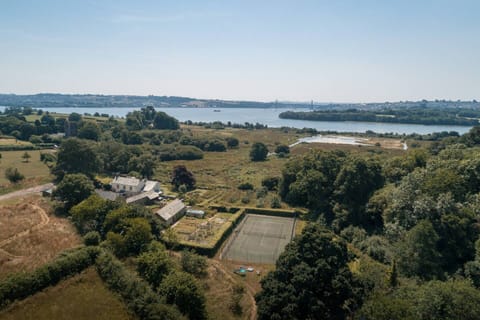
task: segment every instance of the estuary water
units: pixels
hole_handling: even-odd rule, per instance
[[[391,123],[355,122],[352,121],[344,122],[311,121],[303,120],[281,119],[278,116],[281,112],[289,110],[285,108],[272,109],[248,108],[180,108],[156,108],[157,111],[163,111],[181,121],[206,122],[220,121],[224,123],[228,122],[242,124],[246,122],[253,123],[259,123],[273,127],[314,128],[320,131],[352,132],[361,133],[370,130],[379,133],[387,133],[410,134],[414,133],[423,134],[446,131],[455,131],[462,134],[468,131],[471,127],[466,126],[438,125],[399,124]],[[138,108],[121,108],[117,107],[95,108],[53,108],[45,107],[41,110],[52,112],[61,113],[69,113],[76,112],[81,114],[88,113],[92,114],[96,112],[108,114],[117,117],[125,117],[128,112],[140,109]],[[308,111],[308,109],[299,109],[294,111]],[[5,107],[0,106],[0,110],[3,111]]]

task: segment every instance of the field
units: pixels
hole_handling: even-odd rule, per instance
[[[26,320],[30,319],[34,320],[86,319],[84,320],[97,319],[116,319],[121,320],[136,319],[129,314],[125,306],[119,299],[105,287],[102,281],[93,268],[89,268],[80,274],[64,281],[54,287],[51,287],[24,300],[15,303],[4,311],[0,312],[0,320],[6,320],[21,319]]]
[[[291,239],[293,234],[295,221],[293,218],[289,218],[261,215],[248,214],[234,232],[226,246],[225,252],[223,256],[224,259],[242,262],[260,263],[267,264],[269,263],[274,264],[280,254]]]
[[[17,198],[0,203],[0,278],[1,278],[13,272],[32,270],[42,265],[51,260],[60,252],[66,249],[80,245],[82,242],[74,228],[67,219],[56,217],[53,213],[49,201],[37,196],[30,196],[26,198]]]
[[[265,143],[271,152],[280,144],[291,145],[299,139],[311,135],[306,133],[298,133],[293,129],[284,130],[278,129],[247,130],[243,129],[226,128],[222,130],[207,129],[196,126],[182,126],[183,133],[196,138],[218,138],[235,137],[239,139],[239,148],[229,149],[225,152],[204,152],[204,158],[200,160],[186,161],[181,160],[164,162],[156,168],[155,178],[160,181],[170,181],[173,168],[178,165],[185,165],[196,177],[198,190],[186,196],[192,198],[196,203],[205,205],[216,204],[230,206],[249,206],[270,207],[271,201],[277,192],[270,192],[259,200],[254,192],[237,190],[238,185],[245,182],[252,183],[256,189],[261,187],[261,181],[266,177],[280,177],[282,169],[289,158],[280,158],[274,155],[269,156],[266,161],[252,162],[249,157],[252,144],[259,141]],[[369,152],[382,153],[388,155],[400,155],[404,153],[399,139],[388,139],[373,139],[371,143],[379,142],[381,146],[364,146],[340,145],[320,143],[300,144],[292,147],[290,158],[295,156],[304,154],[313,149],[320,150],[340,150],[356,152]],[[289,208],[288,204],[282,203],[282,208]],[[169,187],[166,183],[165,187]]]
[[[2,156],[0,160],[0,189],[6,189],[12,186],[5,177],[5,169],[9,167],[17,168],[25,177],[25,181],[21,182],[17,186],[22,188],[47,182],[50,180],[50,172],[48,167],[44,163],[40,161],[40,151],[36,150],[28,150],[27,152],[31,157],[28,163],[23,160],[22,156],[26,151],[4,151],[0,152]],[[45,153],[50,151],[41,151]]]

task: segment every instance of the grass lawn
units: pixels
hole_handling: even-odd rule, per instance
[[[13,167],[18,169],[25,177],[25,180],[34,179],[38,182],[48,181],[50,178],[50,172],[48,167],[44,163],[40,161],[40,150],[29,150],[28,153],[31,157],[28,163],[23,160],[22,156],[26,151],[4,151],[0,152],[2,156],[0,160],[0,185],[1,189],[6,188],[10,186],[9,182],[5,177],[5,169],[9,167]],[[51,152],[45,150],[44,152]]]
[[[107,289],[93,267],[86,270],[80,274],[62,282],[55,287],[51,287],[13,305],[0,313],[0,320],[21,319],[25,320],[32,319],[38,320],[75,319],[79,320],[83,319],[87,320],[94,319],[100,320],[105,319],[121,319],[119,320],[136,319],[129,314],[125,306],[119,298]]]

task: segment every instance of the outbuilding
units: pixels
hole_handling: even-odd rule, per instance
[[[174,223],[178,220],[184,215],[186,211],[186,207],[184,203],[179,199],[175,199],[167,204],[162,208],[156,211],[156,213],[160,218],[165,225],[168,226],[172,225]]]
[[[189,209],[186,211],[186,215],[189,216],[199,218],[204,218],[205,212],[201,210]]]

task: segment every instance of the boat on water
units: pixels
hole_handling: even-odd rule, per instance
[[[221,110],[217,109],[212,110],[215,112],[221,112]]]

